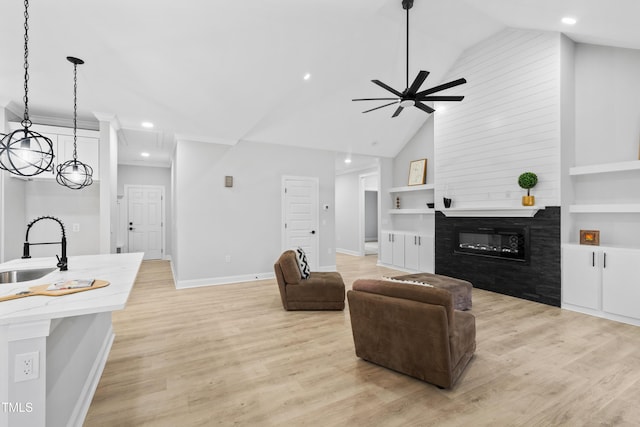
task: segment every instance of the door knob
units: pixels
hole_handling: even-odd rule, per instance
[[[309,233],[314,234],[317,232],[314,230],[313,230]]]
[[[135,229],[133,227],[129,227],[129,230],[132,231]]]
[[[133,226],[133,222],[129,222],[130,227],[132,224]]]

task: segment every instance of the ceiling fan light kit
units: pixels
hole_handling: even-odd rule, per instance
[[[391,117],[396,117],[407,107],[414,106],[429,114],[436,110],[422,102],[445,101],[462,101],[463,96],[432,96],[432,94],[466,83],[466,79],[462,78],[419,92],[419,90],[430,72],[421,70],[409,87],[409,11],[413,6],[413,0],[402,0],[402,6],[406,11],[406,88],[401,92],[384,83],[379,80],[372,80],[373,83],[381,87],[396,96],[393,98],[361,98],[351,100],[353,101],[393,101],[380,106],[369,109],[362,113],[366,113],[380,109],[395,104],[399,105]]]
[[[82,162],[77,159],[77,66],[85,63],[82,59],[67,56],[67,60],[73,64],[74,70],[74,110],[73,159],[64,162],[58,165],[57,170],[56,180],[59,184],[71,189],[77,190],[89,186],[94,182],[92,178],[93,172],[92,167]]]
[[[29,28],[28,23],[28,0],[25,0],[24,25],[24,115],[21,123],[22,128],[2,136],[0,143],[0,168],[16,175],[28,177],[37,175],[46,171],[53,171],[52,165],[54,156],[52,140],[38,133],[29,129],[32,124],[29,117],[28,94],[29,69],[28,56],[28,32]]]

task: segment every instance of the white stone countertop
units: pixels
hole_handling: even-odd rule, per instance
[[[12,295],[25,290],[32,286],[55,283],[62,280],[85,279],[107,280],[110,284],[106,287],[57,297],[43,296],[33,296],[0,302],[0,325],[4,325],[32,321],[61,318],[103,312],[107,312],[124,309],[128,299],[142,261],[143,253],[131,253],[129,254],[113,254],[74,256],[68,258],[68,271],[61,272],[57,269],[43,277],[36,280],[7,284],[0,284],[0,296]],[[46,258],[16,259],[0,265],[0,271],[37,268],[55,267],[57,263],[56,257]]]

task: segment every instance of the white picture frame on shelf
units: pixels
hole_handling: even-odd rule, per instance
[[[426,183],[427,159],[418,159],[410,162],[408,185],[411,186],[418,185],[422,185]]]

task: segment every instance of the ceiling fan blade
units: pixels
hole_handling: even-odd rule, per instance
[[[464,98],[464,96],[426,96],[417,98],[420,101],[462,101]]]
[[[392,116],[392,118],[393,118],[399,115],[402,111],[404,107],[400,106],[396,109],[396,110]]]
[[[417,97],[422,97],[433,93],[453,87],[466,83],[466,79],[462,78],[455,80],[426,90],[421,92],[417,93]]]
[[[413,82],[409,88],[406,95],[410,96],[415,95],[418,90],[424,82],[429,74],[429,72],[427,71],[421,70],[418,74]]]
[[[402,93],[401,93],[382,82],[378,80],[372,80],[373,83],[379,86],[392,93],[398,97],[402,97]]]
[[[395,101],[381,106],[380,106],[364,111],[363,112],[363,113],[367,113],[375,110],[383,108],[390,105],[398,103]]]
[[[435,110],[432,108],[418,101],[416,101],[415,106],[420,109],[424,111],[429,114],[433,113]]]
[[[352,99],[352,101],[364,101],[381,100],[397,100],[397,98],[361,98],[359,99]]]

